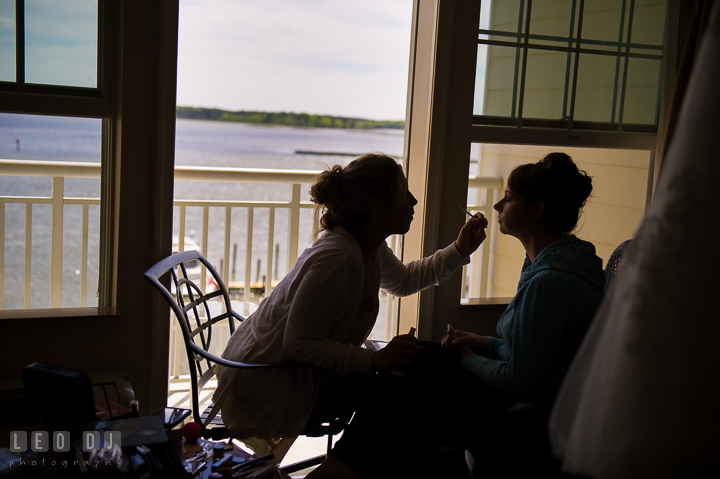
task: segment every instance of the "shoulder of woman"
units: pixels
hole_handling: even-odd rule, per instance
[[[388,242],[383,241],[379,246],[377,252],[377,256],[381,259],[386,258],[390,256],[395,256],[392,250],[388,244],[386,243]]]
[[[541,264],[537,262],[531,266],[535,267],[522,273],[525,286],[535,289],[541,288],[546,291],[559,290],[572,290],[576,291],[590,286],[602,289],[604,285],[604,274],[601,260],[594,255],[576,254],[571,254],[566,257],[559,255],[549,258]]]
[[[326,231],[323,236],[314,243],[311,249],[316,251],[317,254],[337,256],[350,258],[355,257],[361,262],[362,256],[360,248],[356,240],[342,228],[337,227],[332,230]]]
[[[359,247],[354,239],[347,233],[327,232],[310,247],[306,249],[298,259],[296,267],[306,271],[312,268],[330,272],[334,270],[344,269],[351,277],[362,273],[362,255]]]

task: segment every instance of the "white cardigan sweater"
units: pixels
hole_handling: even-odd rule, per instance
[[[360,347],[374,325],[376,314],[365,324],[357,324],[358,311],[361,298],[364,268],[360,247],[351,235],[340,227],[327,232],[300,256],[295,266],[262,303],[256,312],[240,325],[231,337],[222,356],[230,360],[253,363],[302,362],[317,368],[294,367],[271,369],[247,370],[219,367],[219,381],[214,400],[221,410],[223,420],[236,438],[260,438],[272,444],[280,438],[294,438],[301,432],[313,408],[319,391],[329,375],[353,373],[370,374],[373,352]],[[376,253],[381,289],[397,296],[405,296],[439,283],[447,278],[459,267],[470,262],[468,258],[460,255],[453,244],[421,260],[403,265],[384,241]]]

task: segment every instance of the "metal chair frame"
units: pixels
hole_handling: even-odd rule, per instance
[[[235,319],[240,323],[246,319],[236,312],[231,305],[229,291],[218,273],[206,258],[196,251],[184,251],[170,256],[159,261],[145,272],[144,276],[159,291],[169,304],[180,325],[186,349],[191,379],[192,405],[193,419],[201,425],[202,436],[213,440],[230,438],[231,434],[224,424],[220,412],[214,417],[207,428],[203,423],[212,408],[212,403],[203,413],[199,409],[199,393],[207,383],[215,374],[215,364],[236,368],[253,369],[263,369],[285,367],[311,367],[297,363],[247,363],[232,361],[216,356],[210,352],[212,341],[212,326],[222,321],[228,320],[231,335],[235,330]],[[332,436],[340,432],[347,424],[349,418],[327,418],[327,424],[308,424],[302,434],[314,437],[328,436],[328,452],[332,446]],[[206,293],[188,278],[187,263],[200,262],[218,286],[217,290]],[[292,472],[316,465],[324,460],[325,454],[282,468],[287,472]],[[219,298],[223,301],[225,311],[213,317],[208,303]],[[172,286],[166,287],[159,279],[169,273]],[[174,286],[175,294],[171,293]]]
[[[606,264],[605,271],[605,297],[611,297],[614,291],[615,286],[619,283],[625,273],[627,265],[627,258],[624,258],[625,252],[630,246],[632,240],[628,239],[616,247]]]

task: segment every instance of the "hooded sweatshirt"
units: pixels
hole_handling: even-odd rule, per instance
[[[462,359],[462,366],[490,387],[506,393],[513,399],[525,399],[552,402],[557,394],[564,378],[602,299],[605,280],[601,260],[596,254],[594,245],[568,234],[544,248],[532,263],[526,255],[516,294],[499,320],[497,327],[498,338],[493,338],[498,359],[492,359],[479,355],[472,355]]]

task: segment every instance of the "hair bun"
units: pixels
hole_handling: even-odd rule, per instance
[[[576,165],[572,160],[570,156],[561,152],[553,152],[545,156],[540,162],[542,164],[547,168],[561,172],[575,173],[579,171]]]
[[[310,197],[323,211],[319,224],[320,230],[331,229],[336,226],[341,226],[349,230],[362,227],[370,213],[385,210],[391,211],[404,200],[407,190],[407,184],[400,164],[394,159],[386,155],[373,153],[363,155],[345,166],[336,165],[329,167],[318,175],[315,182],[310,189]]]
[[[580,170],[569,155],[561,152],[551,152],[538,162],[519,166],[514,169],[508,180],[509,187],[528,201],[533,202],[539,201],[544,203],[546,207],[545,223],[551,231],[564,233],[570,231],[576,226],[580,212],[592,192],[592,178],[584,171]]]
[[[341,197],[342,185],[342,166],[338,165],[332,167],[327,169],[319,174],[311,190],[311,196],[314,202],[321,204],[335,203],[338,197]]]
[[[557,175],[559,186],[565,196],[567,201],[573,204],[578,208],[582,208],[585,204],[592,191],[592,178],[588,176],[586,172],[579,169],[570,156],[565,153],[559,152],[552,152],[547,155],[540,161],[547,169],[551,170]]]

